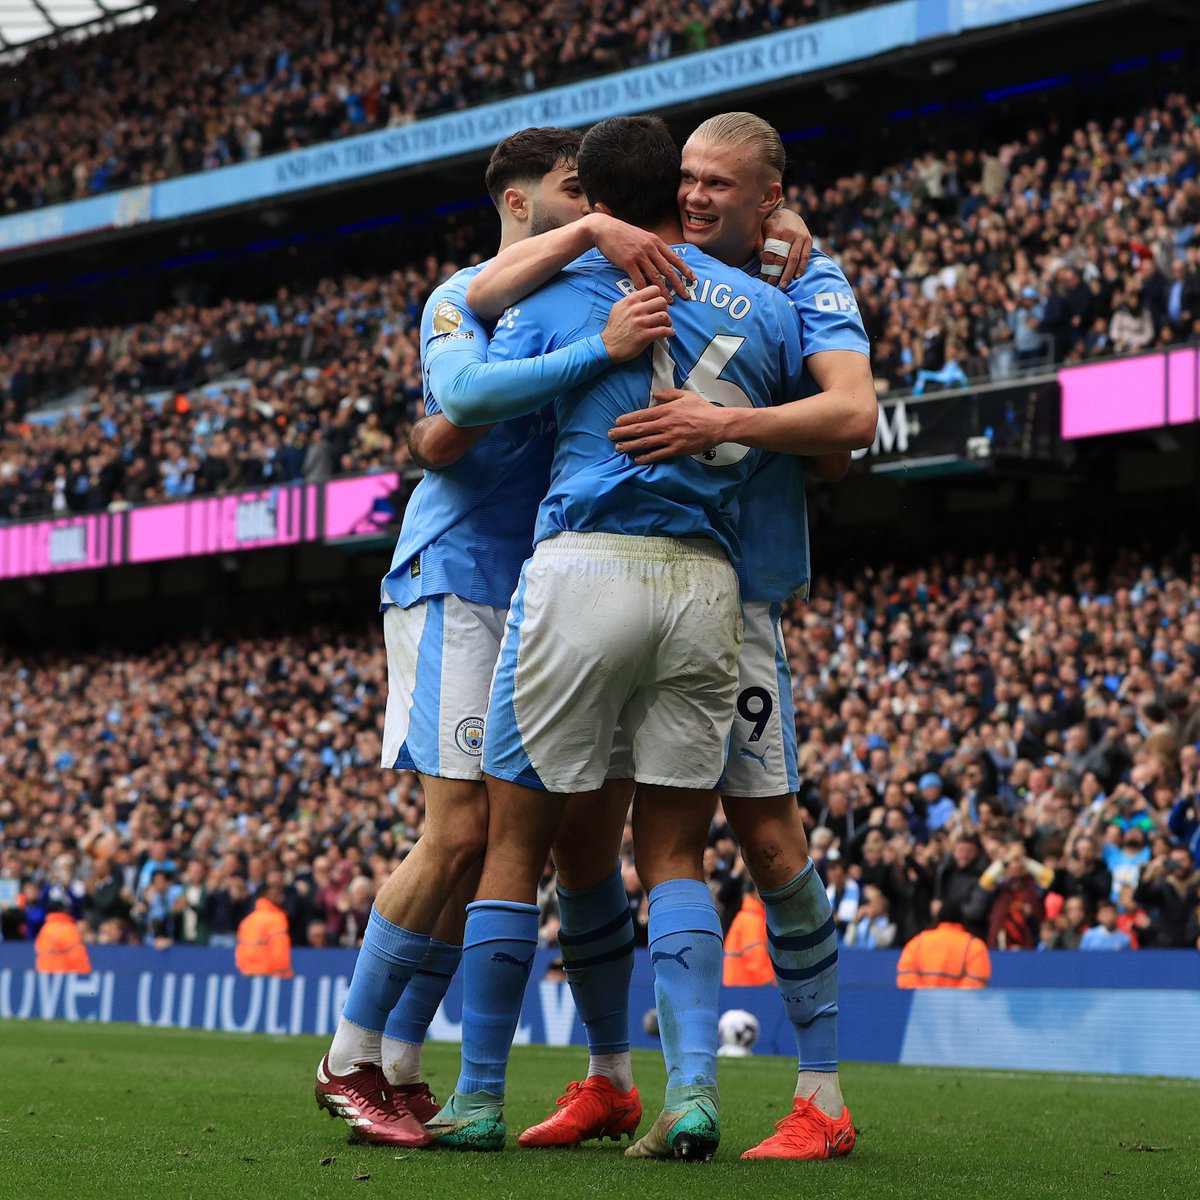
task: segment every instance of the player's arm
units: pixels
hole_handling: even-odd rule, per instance
[[[822,392],[797,401],[765,408],[716,407],[693,392],[667,388],[653,394],[657,406],[622,415],[609,435],[621,451],[631,455],[640,464],[701,452],[721,442],[735,442],[752,447],[805,456],[841,454],[870,445],[875,437],[878,409],[868,356],[854,350],[828,350],[809,355],[804,364]]]
[[[557,396],[590,380],[611,364],[631,360],[657,339],[674,334],[665,300],[656,288],[644,288],[613,303],[602,331],[548,351],[545,343],[524,340],[525,326],[555,328],[554,313],[539,323],[517,309],[497,326],[492,343],[493,356],[481,363],[475,355],[461,359],[458,351],[432,358],[426,368],[429,387],[451,424],[466,428],[530,414]]]
[[[411,462],[425,470],[443,469],[454,464],[488,431],[490,425],[481,425],[468,428],[461,428],[454,425],[441,413],[432,413],[419,419],[410,429],[407,440]]]
[[[578,256],[595,247],[603,256],[626,273],[637,289],[653,286],[670,302],[671,294],[686,295],[687,282],[694,282],[694,274],[672,248],[655,235],[602,213],[592,213],[569,225],[521,241],[505,249],[471,280],[465,295],[469,306],[484,318],[497,318],[504,310],[538,289]]]

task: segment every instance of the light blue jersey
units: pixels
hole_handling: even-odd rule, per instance
[[[487,402],[510,392],[529,399],[531,414],[495,424],[463,457],[447,468],[427,472],[409,501],[389,572],[381,584],[381,606],[410,606],[425,597],[452,594],[469,601],[506,609],[523,563],[532,550],[535,516],[547,487],[554,440],[553,412],[545,405],[564,388],[593,377],[610,363],[599,337],[577,342],[552,356],[531,362],[488,364],[489,328],[467,306],[464,293],[482,265],[461,270],[432,292],[423,312],[420,331],[426,414],[446,411],[451,418],[471,399]]]
[[[759,451],[728,443],[701,454],[642,466],[616,450],[607,433],[620,415],[645,408],[654,389],[685,387],[718,404],[759,407],[793,399],[800,380],[803,350],[793,305],[783,294],[687,245],[674,246],[698,277],[692,299],[671,307],[675,335],[621,368],[608,371],[589,384],[564,393],[555,405],[558,433],[549,489],[538,513],[535,542],[565,531],[716,540],[733,561],[741,554],[735,519],[737,494],[759,462]],[[597,251],[589,251],[539,291],[507,310],[497,324],[489,354],[494,359],[517,359],[540,355],[602,329],[613,303],[635,286]]]
[[[738,569],[743,601],[781,602],[798,593],[806,597],[810,578],[810,564],[805,477],[800,457],[767,452],[741,495],[738,530],[744,553]],[[806,270],[785,289],[799,320],[805,356],[828,350],[852,350],[869,356],[869,344],[853,293],[840,267],[825,253],[813,248]],[[816,394],[821,390],[805,369],[798,394],[801,398]]]

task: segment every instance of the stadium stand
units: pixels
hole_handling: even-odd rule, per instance
[[[1194,946],[1200,938],[1200,863],[1190,862],[1181,841],[1200,782],[1200,553],[1185,544],[1155,558],[1129,547],[1107,559],[1099,546],[1045,547],[1032,562],[999,555],[942,558],[918,569],[892,565],[823,581],[809,605],[793,605],[784,625],[794,677],[806,813],[819,863],[836,850],[865,890],[882,894],[899,945],[930,924],[943,898],[962,895],[971,925],[998,948],[1071,945],[1101,899],[1114,899],[1138,946]],[[298,634],[184,641],[147,654],[27,655],[9,661],[0,709],[0,883],[5,937],[33,936],[52,901],[81,919],[88,939],[229,940],[271,870],[282,870],[294,944],[354,945],[376,888],[421,834],[423,808],[415,775],[380,771],[376,758],[387,680],[378,634],[317,627]],[[745,872],[720,817],[711,835],[710,882],[730,921],[741,905]],[[644,934],[645,900],[628,870],[627,885]],[[158,867],[167,869],[167,899],[147,895]]]
[[[1169,344],[1200,334],[1200,250],[1190,244],[1200,213],[1200,135],[1196,107],[1182,94],[1175,94],[1103,126],[1098,121],[1057,135],[1042,126],[982,152],[931,151],[877,173],[846,176],[825,189],[793,189],[792,200],[837,251],[857,294],[874,347],[875,372],[892,387],[921,387],[925,381],[964,384],[968,377],[1004,378],[1024,366],[1074,361]]]
[[[1118,924],[1137,946],[1200,946],[1200,811],[1200,552],[1183,538],[1165,549],[1064,542],[1024,554],[940,552],[914,567],[887,553],[851,570],[821,558],[813,598],[785,615],[805,785],[800,798],[821,869],[871,898],[845,928],[888,929],[896,947],[930,924],[951,896],[993,948],[1075,948],[1104,898],[1118,902]],[[386,664],[368,602],[338,624],[272,623],[270,635],[231,624],[146,649],[11,650],[0,674],[0,935],[31,940],[55,906],[78,918],[87,941],[231,944],[271,873],[280,871],[295,946],[356,945],[377,887],[422,833],[423,802],[416,776],[378,769]],[[826,0],[669,6],[595,2],[581,22],[576,7],[488,5],[248,5],[242,0],[209,0],[85,42],[34,50],[3,83],[0,202],[10,213],[319,142],[866,6]],[[1115,117],[1062,127],[1048,119],[955,146],[877,153],[853,175],[792,187],[788,198],[851,276],[873,341],[877,380],[890,394],[1036,375],[1058,365],[1200,337],[1200,110],[1182,89],[1159,94],[1151,83]],[[94,322],[56,328],[53,307],[7,330],[0,346],[0,520],[63,514],[403,464],[406,425],[421,412],[415,328],[423,300],[442,277],[489,248],[491,212],[467,214],[436,255],[398,257],[381,241],[375,273],[253,276],[218,301],[162,306],[125,325],[99,304]],[[719,813],[705,865],[728,922],[741,906],[745,870]],[[624,880],[645,939],[645,905],[626,847]],[[545,942],[556,930],[550,877],[543,885]]]
[[[860,299],[881,393],[954,386],[1200,338],[1200,245],[1191,244],[1200,216],[1200,108],[1179,92],[1101,126],[1094,122],[1052,138],[1038,127],[982,153],[945,151],[837,180],[828,188],[794,187],[789,199],[842,264]],[[487,214],[467,219],[456,232],[455,262],[427,255],[380,276],[327,279],[255,302],[238,299],[171,309],[133,327],[88,327],[13,336],[0,348],[0,513],[9,518],[102,509],[108,506],[363,470],[404,461],[404,429],[421,410],[416,328],[423,300],[442,277],[486,252],[492,218]],[[27,421],[28,409],[83,384],[88,397],[51,425]],[[192,386],[226,379],[186,398]]]
[[[371,470],[406,460],[405,431],[420,402],[420,373],[416,331],[423,299],[449,267],[431,259],[381,278],[326,280],[310,293],[294,296],[283,289],[266,304],[229,301],[213,307],[176,309],[134,328],[82,329],[53,338],[30,337],[9,348],[8,398],[0,470],[0,511],[9,517],[99,510],[110,506],[303,479],[313,483],[335,472]],[[23,420],[22,402],[36,390],[51,391],[69,381],[90,385],[88,399],[47,425]],[[226,383],[190,387],[222,375]]]
[[[666,58],[859,8],[880,0],[718,0],[712,3],[634,5],[627,0],[542,5],[533,21],[527,6],[466,0],[440,5],[311,0],[295,5],[262,5],[242,0],[207,0],[162,11],[158,18],[73,45],[57,45],[29,54],[0,89],[3,130],[0,134],[0,204],[10,212],[48,205],[394,125],[583,77]]]

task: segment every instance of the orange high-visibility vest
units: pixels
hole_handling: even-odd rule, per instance
[[[897,986],[903,988],[934,987],[985,988],[990,978],[990,956],[984,941],[969,933],[960,923],[944,922],[917,935],[904,947],[897,968]]]
[[[774,974],[767,946],[767,933],[764,902],[756,895],[748,895],[743,898],[742,906],[732,922],[725,938],[722,983],[727,986],[756,986],[773,982]]]
[[[290,951],[291,946],[287,917],[283,910],[265,897],[258,897],[254,910],[245,917],[238,926],[235,959],[236,966],[243,974],[291,977]]]
[[[88,953],[74,918],[67,912],[50,912],[35,940],[35,967],[40,972],[88,973],[92,970]]]

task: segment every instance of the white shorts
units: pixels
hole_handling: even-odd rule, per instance
[[[503,634],[506,610],[472,602],[451,594],[426,597],[408,608],[392,605],[384,610],[384,630],[388,669],[388,693],[384,726],[382,765],[450,779],[482,780],[482,750],[489,688]]]
[[[724,794],[739,798],[762,798],[786,795],[798,791],[797,749],[791,679],[780,622],[782,604],[752,601],[743,603],[745,635],[738,661],[738,695],[725,774],[720,786]]]
[[[616,731],[621,729],[632,753],[633,777],[640,783],[692,788],[713,788],[721,773],[736,697],[736,664],[742,625],[736,577],[723,552],[713,541],[565,532],[541,543],[524,566],[512,606],[492,688],[484,750],[484,771],[498,777],[560,794],[593,790],[604,782]]]

